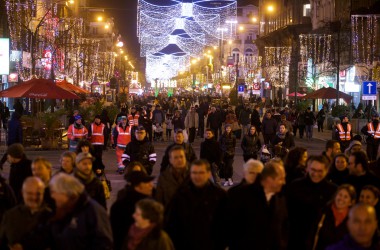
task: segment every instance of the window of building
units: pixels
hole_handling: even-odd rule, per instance
[[[311,11],[311,7],[310,4],[304,4],[303,7],[303,16],[307,17],[305,16],[310,16]]]

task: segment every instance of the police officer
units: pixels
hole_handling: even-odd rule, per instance
[[[151,175],[154,165],[157,159],[157,156],[153,145],[151,144],[146,136],[146,129],[142,126],[138,126],[135,132],[136,140],[129,142],[122,156],[122,161],[125,166],[134,161],[138,161],[143,164],[148,174]]]

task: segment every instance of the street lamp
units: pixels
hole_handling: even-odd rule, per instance
[[[98,16],[97,19],[98,22],[102,22],[103,21],[103,17],[102,16]]]

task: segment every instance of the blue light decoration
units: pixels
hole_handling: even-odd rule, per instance
[[[237,7],[237,0],[162,0],[159,5],[153,4],[154,0],[138,0],[137,32],[141,49],[140,55],[146,58],[146,75],[148,82],[169,79],[177,75],[179,71],[184,71],[190,67],[190,59],[193,57],[198,57],[202,55],[205,46],[217,46],[220,40],[226,40],[231,39],[235,36],[236,24],[232,25],[229,21],[236,21]],[[223,28],[224,32],[219,32],[220,28]]]

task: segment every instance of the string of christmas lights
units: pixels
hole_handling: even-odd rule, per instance
[[[190,57],[196,57],[201,55],[205,46],[213,46],[218,44],[219,39],[228,39],[232,37],[234,25],[226,25],[226,20],[236,20],[237,6],[236,1],[226,0],[209,1],[207,0],[199,0],[190,2],[177,0],[172,2],[173,4],[165,6],[156,5],[145,0],[138,0],[138,35],[141,48],[141,56],[146,57],[146,74],[148,79],[168,79],[177,75],[179,71],[185,70],[190,64]],[[174,43],[182,52],[181,55],[170,54],[165,48]],[[225,32],[221,33],[217,29],[225,25]]]
[[[274,87],[284,87],[288,85],[289,79],[289,66],[291,58],[291,54],[292,48],[290,47],[264,47],[265,59],[265,71],[271,82]]]

